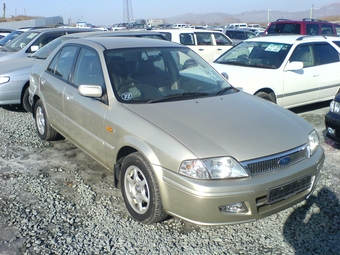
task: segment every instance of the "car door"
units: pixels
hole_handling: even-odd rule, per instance
[[[80,49],[71,82],[65,87],[63,98],[65,121],[65,126],[67,130],[67,134],[71,137],[72,141],[86,152],[87,152],[100,162],[105,165],[106,159],[103,140],[104,126],[104,116],[107,110],[107,102],[105,98],[105,83],[99,56],[98,56],[97,52],[89,48],[84,47]],[[95,98],[85,97],[79,94],[78,89],[79,85],[100,85],[103,89],[104,93],[102,98]]]
[[[233,42],[226,36],[222,33],[219,33],[215,32],[213,33],[212,34],[215,47],[215,51],[214,60],[218,58],[221,55],[228,50],[233,47]]]
[[[338,50],[331,45],[327,42],[320,42],[314,44],[315,52],[317,57],[319,82],[319,87],[318,100],[325,100],[332,99],[340,85],[340,59],[339,61],[340,56]]]
[[[65,130],[65,126],[63,112],[64,112],[63,105],[63,94],[71,72],[73,62],[76,56],[78,48],[73,46],[69,46],[61,49],[54,57],[51,62],[48,66],[45,72],[43,72],[40,78],[40,86],[41,94],[44,95],[45,108],[46,108],[50,122],[59,132],[63,133]]]
[[[208,32],[195,32],[196,41],[196,45],[190,46],[189,47],[199,54],[202,57],[208,62],[213,62],[214,60],[216,50],[216,46],[214,46],[213,37],[212,38],[212,33]]]
[[[303,69],[299,70],[291,70],[283,69],[283,89],[284,93],[283,93],[280,106],[281,105],[285,107],[291,107],[299,105],[308,102],[312,102],[316,100],[318,95],[319,85],[318,66],[317,66],[312,43],[304,43],[306,44],[301,44],[296,47],[290,57],[288,62],[290,63],[296,61],[303,62]]]

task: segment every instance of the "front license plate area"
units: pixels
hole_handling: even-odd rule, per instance
[[[297,194],[305,190],[310,188],[311,184],[311,175],[309,175],[299,179],[273,188],[269,190],[268,195],[268,204],[272,204],[288,198]]]

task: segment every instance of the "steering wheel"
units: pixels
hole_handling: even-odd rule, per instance
[[[252,60],[245,54],[243,54],[239,56],[238,55],[237,60],[246,64],[251,64],[252,62]]]

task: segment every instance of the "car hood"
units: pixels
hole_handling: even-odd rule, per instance
[[[310,124],[295,114],[287,110],[262,99],[242,92],[236,93],[219,97],[213,97],[200,99],[161,103],[140,105],[126,104],[126,107],[155,125],[176,139],[194,153],[199,158],[222,156],[230,155],[241,161],[257,158],[289,150],[295,148],[308,142],[307,135],[314,129]]]
[[[228,82],[235,87],[242,87],[245,92],[253,94],[260,88],[258,86],[254,86],[254,84],[261,84],[262,88],[267,86],[273,89],[272,86],[274,84],[278,84],[280,81],[280,76],[281,72],[276,69],[263,68],[232,65],[226,64],[212,63],[211,65],[220,73],[225,72],[228,76]]]
[[[0,73],[2,74],[10,72],[15,70],[22,69],[29,67],[31,67],[36,63],[41,62],[41,60],[40,59],[32,58],[28,58],[27,57],[23,58],[15,59],[4,61],[0,61]],[[1,57],[0,59],[1,60]]]

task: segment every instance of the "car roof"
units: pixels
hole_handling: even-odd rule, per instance
[[[211,29],[190,29],[186,28],[180,29],[173,28],[175,29],[163,29],[155,30],[161,33],[164,32],[179,33],[177,34],[182,33],[188,33],[203,32],[210,33],[208,32],[212,33],[210,32],[223,33],[217,30]]]
[[[98,37],[93,36],[76,39],[72,39],[67,41],[66,43],[90,44],[91,45],[95,44],[99,44],[103,47],[107,49],[122,49],[126,48],[149,47],[180,47],[187,48],[186,46],[165,40],[159,40],[147,38],[127,37]]]
[[[66,31],[64,32],[79,31],[87,32],[94,31],[98,31],[98,30],[86,28],[62,28],[56,27],[58,28],[43,28],[35,29],[31,29],[25,32],[36,32],[40,33],[54,31]]]
[[[82,38],[92,36],[90,37],[95,37],[95,36],[99,37],[103,37],[124,36],[130,37],[135,36],[152,35],[156,35],[161,37],[166,40],[166,39],[161,33],[153,31],[123,31],[104,31],[92,30],[89,32],[84,32],[68,34],[63,36],[63,37]]]
[[[331,39],[336,39],[339,37],[335,36],[326,37],[322,35],[317,35],[313,36],[307,35],[294,34],[290,35],[276,35],[260,37],[256,37],[249,39],[245,40],[248,41],[258,41],[267,42],[280,43],[293,44],[299,41],[307,42],[316,41],[327,41]]]

